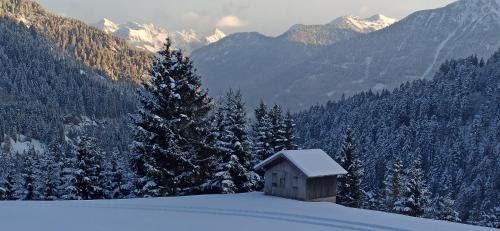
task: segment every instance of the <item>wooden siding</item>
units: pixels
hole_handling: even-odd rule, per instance
[[[335,176],[327,176],[325,177],[309,178],[306,183],[307,193],[306,200],[314,200],[320,198],[328,198],[335,197],[336,195],[336,183],[337,177]]]
[[[306,200],[306,185],[307,177],[303,173],[287,160],[281,158],[274,161],[276,162],[270,164],[270,168],[265,170],[265,175],[264,194],[269,195],[278,196],[293,199]]]

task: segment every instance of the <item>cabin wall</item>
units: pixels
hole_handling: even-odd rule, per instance
[[[307,177],[303,173],[287,160],[283,159],[279,159],[274,163],[270,164],[271,167],[265,171],[265,175],[264,194],[269,195],[278,196],[293,199],[306,200],[306,187]]]
[[[328,201],[336,202],[335,201],[336,194],[337,176],[325,176],[327,177],[323,177],[311,178],[307,179],[306,185],[307,191],[306,200],[315,200],[321,198],[329,198]]]

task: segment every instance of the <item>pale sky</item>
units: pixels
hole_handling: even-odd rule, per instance
[[[415,11],[441,7],[455,1],[453,0],[36,0],[50,11],[65,16],[76,18],[92,24],[103,18],[107,18],[119,23],[134,21],[145,23],[153,23],[171,30],[186,29],[194,29],[200,31],[208,31],[218,27],[228,33],[244,31],[256,31],[268,35],[278,35],[287,30],[291,25],[299,23],[304,24],[325,24],[340,16],[349,15],[368,17],[378,13],[400,19]]]

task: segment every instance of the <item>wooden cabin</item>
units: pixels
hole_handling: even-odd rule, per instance
[[[276,196],[306,201],[324,201],[335,202],[336,198],[336,194],[337,176],[347,174],[347,171],[343,168],[321,149],[312,149],[310,150],[284,150],[277,153],[255,166],[255,169],[262,169],[265,171],[264,180],[264,194],[269,195]]]

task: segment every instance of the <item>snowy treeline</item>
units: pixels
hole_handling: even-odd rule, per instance
[[[253,165],[279,150],[296,148],[294,133],[295,126],[290,113],[283,113],[282,109],[276,105],[270,110],[263,102],[255,112],[259,115],[251,125],[240,91],[231,90],[221,99],[215,103],[202,88],[199,77],[194,71],[191,61],[179,51],[171,51],[169,42],[159,56],[151,72],[152,84],[145,84],[139,90],[140,101],[139,114],[133,117],[134,137],[135,141],[129,150],[122,150],[120,145],[127,137],[127,133],[115,136],[124,140],[115,140],[103,145],[107,140],[99,140],[107,134],[115,134],[115,130],[102,133],[111,125],[90,120],[79,121],[77,117],[59,117],[59,122],[48,126],[55,126],[61,122],[62,131],[53,135],[49,132],[44,140],[49,144],[47,150],[37,150],[33,147],[22,153],[17,153],[13,150],[10,136],[5,136],[7,141],[3,142],[0,152],[0,163],[3,169],[0,173],[0,199],[9,200],[52,200],[63,199],[76,200],[154,196],[170,196],[209,193],[232,193],[253,191],[262,186],[260,174],[253,171]]]
[[[172,50],[169,40],[161,52],[155,63],[151,73],[151,84],[144,84],[140,94],[141,107],[140,114],[136,120],[135,141],[133,145],[133,169],[137,175],[135,194],[141,196],[172,196],[205,193],[232,193],[253,191],[259,187],[261,179],[253,170],[253,165],[277,150],[296,147],[294,141],[294,124],[289,113],[284,117],[280,107],[276,106],[269,112],[264,103],[256,110],[257,118],[252,130],[249,125],[245,105],[240,92],[231,90],[216,105],[201,86],[200,77],[195,73],[191,61],[180,52]]]
[[[49,148],[50,152],[40,152],[32,148],[22,153],[3,153],[0,157],[0,164],[1,168],[0,175],[0,200],[48,200],[69,199],[73,200],[90,199],[100,199],[123,198],[130,195],[131,185],[129,186],[130,172],[121,160],[119,150],[107,155],[97,147],[93,138],[81,136],[75,147],[70,148],[64,145],[54,143]]]
[[[341,163],[345,163],[345,151],[353,149],[348,145],[342,145],[345,133],[349,133],[354,139],[363,172],[360,183],[364,193],[360,207],[449,220],[498,227],[500,218],[500,121],[500,51],[485,62],[474,57],[458,60],[452,60],[443,64],[433,80],[421,80],[404,84],[393,92],[385,91],[379,93],[367,92],[336,102],[330,102],[324,106],[315,106],[307,111],[296,115],[298,135],[304,147],[322,148]]]

